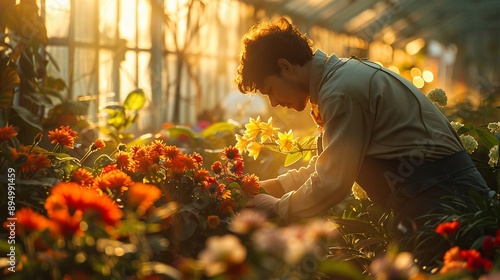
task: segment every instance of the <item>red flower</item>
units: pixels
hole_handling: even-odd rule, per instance
[[[105,147],[106,145],[104,141],[100,139],[96,139],[92,144],[90,148],[91,151],[95,151]]]
[[[224,213],[228,213],[232,211],[236,208],[237,204],[237,202],[232,198],[227,198],[229,199],[225,199],[220,203],[219,208],[219,210]]]
[[[15,217],[17,218],[16,225],[16,232],[20,234],[27,232],[44,230],[44,229],[48,228],[50,222],[46,217],[36,212],[32,208],[24,207],[16,211]],[[4,223],[4,227],[10,223],[8,221]]]
[[[215,174],[219,174],[222,173],[222,163],[220,161],[216,161],[212,164],[211,169]]]
[[[78,168],[78,169],[74,171],[71,175],[71,181],[79,184],[85,187],[91,187],[94,183],[94,177],[91,173],[91,172],[83,168]]]
[[[243,158],[238,149],[234,147],[226,147],[221,153],[221,159],[224,160],[232,160],[239,161],[243,160]]]
[[[0,143],[9,141],[12,137],[16,137],[18,134],[18,132],[14,129],[13,125],[11,125],[1,128],[0,129]]]
[[[132,185],[133,181],[127,174],[120,170],[114,170],[103,174],[94,181],[94,187],[102,190],[105,189],[111,189],[109,190],[118,189],[122,193],[127,190],[130,185]]]
[[[140,183],[134,183],[129,188],[127,200],[131,206],[135,207],[142,213],[146,212],[153,204],[155,202],[159,199],[161,195],[161,191],[156,186],[148,184]]]
[[[242,177],[242,189],[247,196],[253,196],[259,193],[260,188],[259,179],[255,174],[248,174]]]
[[[49,131],[48,138],[48,139],[52,139],[51,143],[53,144],[57,144],[73,149],[75,141],[78,137],[77,133],[68,126],[62,126],[58,129],[57,127],[54,131]]]
[[[436,229],[436,233],[446,237],[451,235],[455,234],[458,229],[460,225],[458,221],[454,220],[456,221],[447,222],[439,224]]]

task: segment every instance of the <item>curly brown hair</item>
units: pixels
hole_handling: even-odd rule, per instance
[[[242,40],[243,45],[237,70],[237,75],[235,81],[239,90],[243,93],[251,92],[255,93],[262,85],[264,79],[269,76],[276,75],[280,75],[280,68],[277,63],[278,59],[283,58],[287,60],[292,64],[297,64],[301,66],[312,59],[313,53],[311,40],[307,38],[305,34],[301,33],[298,29],[284,18],[280,18],[268,22],[255,24],[247,33]]]

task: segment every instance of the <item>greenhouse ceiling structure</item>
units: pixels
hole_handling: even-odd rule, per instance
[[[377,0],[244,0],[242,1],[261,9],[278,14],[284,14],[311,25],[319,25],[336,32],[353,35],[368,41],[379,40],[389,42],[396,47],[400,47],[417,38],[428,40],[434,39],[446,44],[453,43],[458,43],[469,36],[478,32],[487,32],[498,37],[500,33],[500,1],[496,0],[390,0],[383,1]]]

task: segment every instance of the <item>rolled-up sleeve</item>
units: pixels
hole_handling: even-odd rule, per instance
[[[319,102],[320,106],[321,117],[324,123],[323,142],[324,150],[316,160],[315,169],[299,188],[291,191],[282,196],[279,202],[279,214],[282,219],[289,220],[305,217],[312,217],[326,213],[331,207],[340,202],[348,195],[357,176],[369,142],[371,129],[371,118],[359,102],[341,93],[337,93],[328,96]],[[285,176],[282,182],[284,189],[288,180]],[[298,175],[289,175],[291,178]]]

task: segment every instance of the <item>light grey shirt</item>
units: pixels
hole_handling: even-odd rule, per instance
[[[278,178],[286,194],[282,196],[279,202],[279,214],[281,218],[290,219],[301,217],[311,217],[323,214],[334,205],[342,201],[350,192],[359,172],[365,157],[391,160],[400,157],[410,158],[416,161],[431,161],[463,150],[463,146],[449,122],[428,98],[408,81],[402,78],[398,79],[375,63],[356,59],[340,59],[334,55],[328,56],[318,49],[313,56],[310,78],[311,103],[318,105],[321,119],[324,124],[323,131],[323,152],[312,159],[307,167],[289,171]]]

